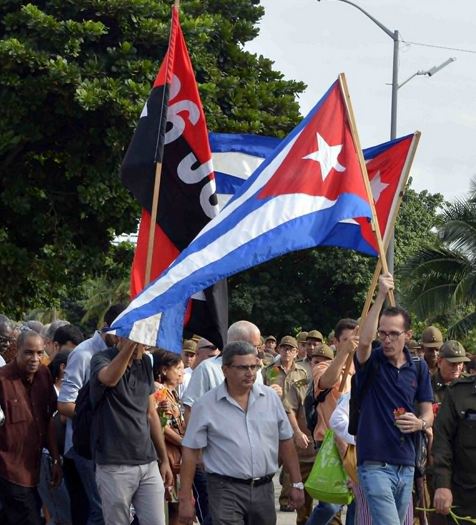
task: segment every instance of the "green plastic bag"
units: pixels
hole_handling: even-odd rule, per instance
[[[325,435],[324,440],[317,455],[312,469],[305,483],[305,489],[312,498],[321,501],[338,504],[348,504],[353,500],[353,495],[347,484],[348,477],[343,467],[339,453],[334,440],[334,435],[331,429],[327,429]]]

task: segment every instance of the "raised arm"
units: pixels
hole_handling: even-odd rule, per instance
[[[332,360],[329,366],[319,379],[318,384],[318,389],[323,390],[329,388],[333,388],[336,383],[340,380],[343,368],[349,355],[353,353],[358,344],[359,339],[358,336],[358,327],[353,332],[351,337],[337,346],[335,358]]]
[[[362,364],[368,360],[371,354],[371,344],[375,337],[377,331],[380,312],[384,304],[386,298],[389,291],[394,289],[394,283],[393,276],[389,273],[381,275],[379,279],[379,286],[376,298],[366,317],[361,324],[359,342],[356,353],[358,362]]]
[[[125,372],[133,353],[137,350],[139,343],[125,339],[121,339],[116,345],[119,352],[112,360],[109,364],[100,369],[97,377],[102,384],[108,387],[115,387]]]

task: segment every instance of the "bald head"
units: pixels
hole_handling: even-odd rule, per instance
[[[256,325],[250,322],[245,320],[241,320],[236,322],[229,327],[227,335],[227,343],[235,342],[240,341],[248,342],[256,348],[261,344],[260,331]]]

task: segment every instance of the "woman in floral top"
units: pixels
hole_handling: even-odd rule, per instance
[[[184,364],[179,354],[160,350],[153,353],[153,363],[154,377],[157,387],[155,395],[157,402],[157,409],[163,426],[167,452],[174,477],[174,485],[167,496],[169,503],[169,525],[178,524],[178,503],[177,494],[179,487],[179,474],[180,468],[182,439],[185,432],[185,427],[182,409],[176,389],[183,381]]]

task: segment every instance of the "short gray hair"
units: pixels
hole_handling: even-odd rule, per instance
[[[22,349],[28,339],[33,338],[38,338],[44,341],[44,339],[42,335],[35,331],[24,326],[21,329],[19,334],[17,338],[17,349]]]
[[[229,343],[239,341],[244,341],[252,344],[253,339],[256,334],[260,337],[260,332],[258,327],[254,324],[245,320],[241,320],[234,323],[229,327],[227,335],[227,342]]]
[[[256,350],[254,346],[247,342],[243,341],[235,341],[225,345],[222,354],[222,366],[228,366],[232,364],[234,356],[241,356],[252,355],[256,356]]]
[[[68,321],[64,320],[56,320],[47,325],[45,325],[44,328],[43,333],[41,334],[45,340],[49,340],[53,341],[56,330],[62,326],[64,326],[70,324]]]

